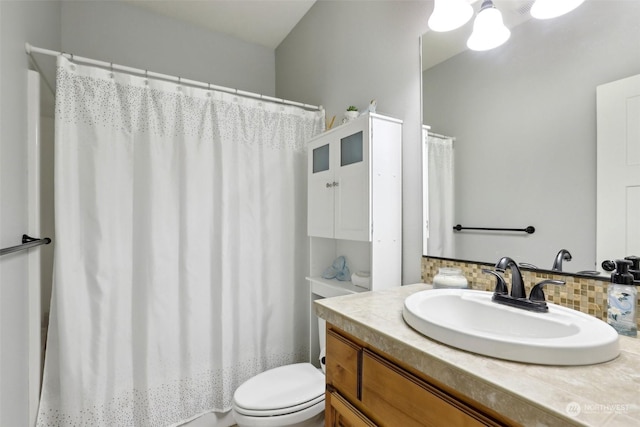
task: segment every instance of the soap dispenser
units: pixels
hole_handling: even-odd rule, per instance
[[[629,260],[615,260],[616,270],[611,276],[611,282],[608,288],[608,308],[607,321],[619,334],[633,337],[637,336],[636,312],[637,290],[634,284],[634,276],[628,272],[629,268],[633,263]]]
[[[638,286],[640,285],[640,257],[638,256],[628,256],[624,258],[626,259],[625,260],[629,261],[633,264],[629,267],[629,273],[633,275],[634,279],[635,285]]]

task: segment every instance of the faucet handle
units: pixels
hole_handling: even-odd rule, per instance
[[[529,263],[523,262],[522,261],[519,265],[520,267],[534,269],[540,269],[537,266]]]
[[[532,289],[530,293],[529,300],[534,301],[538,301],[542,302],[546,301],[545,295],[543,291],[543,286],[547,284],[563,285],[567,282],[560,280],[543,280],[535,285]]]
[[[507,286],[505,281],[503,277],[497,272],[492,270],[486,269],[482,269],[482,272],[487,274],[491,274],[495,276],[496,278],[496,286],[494,292],[495,293],[503,294],[507,294],[508,292]]]

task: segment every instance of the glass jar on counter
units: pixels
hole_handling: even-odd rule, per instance
[[[461,268],[450,267],[443,267],[438,269],[438,273],[434,276],[433,281],[433,289],[446,288],[458,288],[460,289],[468,287],[468,282],[464,275],[463,276]]]

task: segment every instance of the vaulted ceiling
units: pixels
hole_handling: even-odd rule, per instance
[[[275,49],[309,10],[316,0],[160,0],[119,0],[127,2],[135,6],[148,9],[169,17],[187,22],[252,43]]]

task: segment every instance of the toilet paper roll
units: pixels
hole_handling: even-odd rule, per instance
[[[325,348],[321,348],[319,358],[320,366],[324,374],[325,372],[326,374],[326,350]]]

